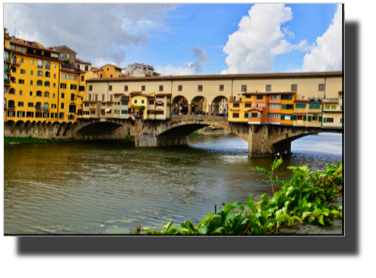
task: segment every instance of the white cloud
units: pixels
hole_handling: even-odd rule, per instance
[[[165,4],[53,4],[4,4],[4,26],[9,29],[10,34],[14,34],[14,21],[16,21],[17,37],[39,42],[46,47],[60,45],[66,45],[78,53],[80,59],[92,62],[96,66],[102,66],[107,63],[112,63],[126,67],[124,47],[136,47],[140,45],[149,43],[148,34],[166,29],[163,22],[166,11],[175,8],[175,5]]]
[[[303,64],[302,71],[338,71],[342,70],[342,8],[341,4],[338,4],[337,9],[331,24],[326,32],[321,37],[316,38],[317,45],[311,51],[305,55]]]
[[[198,74],[202,72],[203,64],[207,63],[210,61],[207,57],[206,51],[205,49],[201,49],[196,46],[192,46],[190,50],[193,54],[196,60],[194,63],[190,62],[185,62],[183,63],[183,67],[174,67],[170,64],[166,66],[156,66],[155,68],[157,72],[162,74],[163,75],[189,75]]]
[[[282,31],[289,37],[287,38],[293,39],[295,38],[295,34],[287,29],[289,29],[289,26],[285,27],[282,27]]]
[[[312,46],[307,46],[305,39],[296,45],[292,45],[285,39],[286,35],[291,38],[295,36],[293,32],[289,31],[287,27],[281,29],[281,25],[292,20],[292,13],[291,8],[286,7],[282,4],[256,4],[249,10],[248,15],[243,17],[240,22],[238,31],[230,35],[227,44],[223,49],[224,53],[228,55],[226,61],[228,69],[222,71],[222,74],[235,73],[269,72],[273,71],[273,64],[276,55],[288,53],[293,50],[305,51],[309,50]]]

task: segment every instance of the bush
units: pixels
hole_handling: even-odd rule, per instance
[[[282,164],[282,158],[276,158],[271,168],[271,173],[263,168],[256,167],[255,170],[265,174],[270,178],[264,181],[271,184],[273,196],[270,200],[266,193],[262,195],[257,203],[254,203],[252,194],[249,195],[246,205],[249,211],[245,212],[244,205],[238,201],[233,202],[229,204],[222,203],[223,209],[217,213],[211,212],[207,215],[196,225],[189,219],[181,223],[180,227],[173,226],[173,222],[169,221],[162,230],[153,231],[149,228],[139,228],[134,230],[134,234],[219,234],[223,235],[228,234],[244,235],[257,234],[278,234],[281,228],[293,226],[306,223],[314,223],[320,225],[330,225],[332,219],[342,218],[342,207],[328,203],[329,200],[336,198],[336,194],[342,192],[343,188],[342,167],[342,161],[337,165],[331,165],[321,172],[311,172],[306,166],[298,167],[287,167],[293,171],[292,179],[287,181],[282,181],[277,177],[273,178],[273,173]],[[273,183],[282,186],[278,192],[274,192],[274,188]]]

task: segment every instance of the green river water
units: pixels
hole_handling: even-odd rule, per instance
[[[251,169],[256,166],[269,168],[274,158],[250,158],[247,154],[247,142],[235,136],[202,136],[189,139],[189,145],[180,147],[154,148],[135,148],[133,142],[125,141],[98,141],[62,142],[43,144],[32,144],[4,146],[4,234],[108,234],[131,233],[138,224],[154,228],[162,228],[171,218],[176,224],[189,218],[196,222],[214,209],[214,205],[237,200],[245,202],[250,192],[257,196],[264,193],[272,194],[270,185],[263,182],[264,175]],[[308,136],[292,142],[293,155],[286,158],[275,174],[283,180],[291,177],[291,171],[286,167],[306,165],[313,170],[321,170],[331,164],[339,162],[342,158],[342,135],[324,133],[317,136]]]

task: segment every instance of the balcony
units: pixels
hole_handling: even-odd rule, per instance
[[[19,66],[21,65],[21,62],[19,61],[15,61],[17,62],[12,62],[12,65]]]
[[[41,107],[37,106],[35,107],[35,111],[42,111],[42,107],[40,106]]]
[[[43,107],[43,111],[46,112],[48,112],[50,110],[49,107]]]
[[[12,86],[10,84],[10,80],[4,80],[4,86]]]
[[[10,74],[11,70],[9,67],[8,69],[4,69],[4,73],[6,74]]]
[[[4,58],[4,62],[12,63],[11,62],[11,60],[9,56],[8,58]]]

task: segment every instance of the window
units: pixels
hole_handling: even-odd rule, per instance
[[[22,90],[20,90],[19,93],[19,95],[22,95]]]
[[[271,91],[271,85],[266,85],[266,91]]]
[[[239,103],[233,103],[233,107],[235,108],[239,108]]]
[[[70,54],[68,52],[67,57],[67,59],[70,59]]]
[[[224,91],[224,85],[219,85],[219,91]]]
[[[64,109],[64,103],[61,103],[61,109]]]
[[[45,73],[45,77],[50,77],[50,72],[46,71]]]
[[[159,86],[159,91],[162,92],[163,92],[163,86]]]
[[[26,112],[26,117],[29,118],[33,118],[34,116],[34,112]]]
[[[23,57],[22,59],[21,57],[21,63],[25,62],[24,61]]]
[[[297,90],[297,86],[298,85],[295,84],[291,85],[291,90],[292,92],[296,92]]]
[[[76,105],[69,105],[69,112],[72,113],[76,113]]]
[[[102,78],[102,74],[100,74],[100,78]]]
[[[134,100],[134,103],[137,104],[137,100]]]
[[[49,97],[49,92],[44,92],[44,97]]]
[[[54,109],[56,109],[56,104],[51,104],[51,108]]]
[[[33,103],[31,102],[29,102],[28,105],[28,107],[33,107]]]
[[[45,81],[44,84],[44,86],[49,87],[50,86],[50,82],[49,81]]]
[[[279,104],[270,104],[270,108],[277,109],[279,109]]]
[[[51,113],[51,118],[57,118],[57,113]]]
[[[20,69],[20,74],[26,74],[26,70],[22,69]]]
[[[37,91],[36,94],[37,97],[42,97],[42,92],[41,91]]]
[[[325,89],[325,84],[319,84],[319,89],[317,90],[321,91],[324,91]]]
[[[81,78],[81,82],[85,81],[84,80],[84,76],[82,74]]]
[[[306,108],[306,104],[302,103],[298,103],[294,106],[296,106],[296,109],[305,109]]]
[[[112,91],[112,85],[109,86],[109,91]]]
[[[97,101],[98,101],[98,94],[95,94],[94,96],[94,100]]]
[[[141,87],[141,91],[145,91],[145,85],[142,85]]]
[[[203,90],[203,86],[202,85],[198,85],[198,91],[202,91]]]
[[[124,86],[124,91],[127,92],[128,90],[128,86]]]
[[[297,120],[303,120],[303,115],[297,115]]]
[[[8,117],[14,117],[15,116],[15,112],[13,111],[8,111]]]
[[[178,91],[182,91],[183,90],[183,86],[181,85],[178,86]]]
[[[92,91],[93,87],[92,85],[89,85],[89,91]]]
[[[31,85],[33,85],[33,81],[31,79],[30,84]]]
[[[128,114],[128,110],[121,110],[121,114]]]
[[[33,75],[33,71],[31,69],[30,73],[31,77]]]
[[[43,76],[43,71],[37,71],[37,76]]]
[[[91,99],[92,95],[90,93],[88,96],[89,101],[91,101]]]
[[[124,106],[128,105],[128,101],[122,101],[122,105]]]
[[[63,100],[65,96],[64,93],[61,93],[61,97]]]
[[[78,76],[73,76],[73,80],[77,80],[76,81],[78,80]]]
[[[55,82],[54,84],[53,82],[53,88],[57,87],[56,86]]]
[[[64,55],[62,52],[60,55],[61,59],[65,56]]]
[[[248,118],[248,113],[245,113],[244,116],[244,118]]]
[[[264,99],[263,98],[263,96],[259,95],[257,95],[257,99],[260,100]]]
[[[54,64],[54,68],[56,68],[56,64]]]
[[[107,71],[109,71],[109,68],[107,68]]]
[[[330,109],[330,105],[325,105],[325,109]]]
[[[70,87],[71,90],[77,90],[77,85],[75,85],[71,84]]]
[[[42,68],[43,70],[43,61],[39,60],[38,60],[37,64],[37,68]]]
[[[59,113],[59,119],[64,119],[64,113]]]
[[[336,105],[332,105],[332,109],[336,109]]]
[[[68,74],[67,78],[68,80],[72,80],[72,75],[70,75]]]
[[[312,117],[312,121],[318,121],[318,115],[316,114],[315,113]]]
[[[71,101],[74,101],[75,97],[75,95],[73,94],[71,94]]]
[[[279,114],[278,114],[272,113],[274,114],[270,114],[270,119],[279,119]]]
[[[46,61],[45,64],[45,69],[50,69],[50,62]]]
[[[292,100],[292,94],[283,94],[282,96],[281,94],[281,99],[284,100]]]
[[[333,123],[334,122],[334,118],[324,118],[324,123]]]
[[[242,85],[241,87],[241,91],[244,92],[248,91],[247,90],[247,85]]]
[[[66,83],[60,83],[60,88],[62,89],[66,89]]]
[[[23,107],[24,105],[24,103],[22,102],[18,102],[18,107]]]
[[[113,95],[110,95],[110,101],[113,101]]]
[[[9,100],[8,103],[8,108],[13,109],[15,108],[15,105],[13,100]]]
[[[251,103],[245,103],[245,108],[249,108],[253,106],[252,105]]]
[[[19,84],[24,84],[24,80],[23,79],[19,79]]]
[[[251,95],[245,95],[246,98],[251,98]]]
[[[114,110],[114,114],[120,114],[120,110]]]
[[[32,61],[31,59],[31,65],[35,64],[34,63],[33,59]]]
[[[102,101],[106,100],[105,99],[105,95],[103,93],[102,95]]]
[[[250,115],[249,114],[250,118],[257,118],[257,113],[249,113]]]
[[[33,94],[31,90],[29,93],[29,96],[32,96]]]
[[[309,109],[320,109],[320,104],[309,104]]]
[[[40,80],[37,81],[37,86],[42,86],[43,84],[44,83]]]
[[[282,109],[292,110],[293,109],[293,105],[291,104],[282,104]]]
[[[62,79],[66,79],[66,74],[62,74],[61,77]]]
[[[154,100],[150,100],[149,103],[150,105],[154,105]]]

